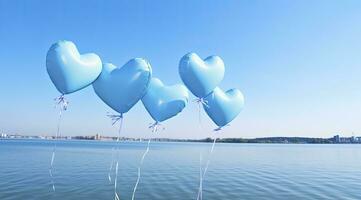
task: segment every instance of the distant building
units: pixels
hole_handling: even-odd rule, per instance
[[[341,143],[351,143],[352,141],[352,137],[341,137],[340,140]]]
[[[334,143],[340,143],[341,142],[340,137],[339,135],[336,135],[333,137]]]
[[[101,140],[101,138],[100,134],[96,134],[94,139],[97,140]]]

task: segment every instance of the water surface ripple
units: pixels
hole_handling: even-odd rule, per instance
[[[282,200],[297,199],[352,199],[357,200],[361,199],[361,145],[308,145],[266,144],[216,144],[211,163],[203,185],[204,190],[203,195],[204,200],[259,200],[278,199]],[[0,140],[0,200],[17,200],[22,199],[33,200],[46,200],[113,199],[113,185],[109,184],[107,176],[110,162],[112,158],[111,151],[114,143],[110,142],[90,141],[59,141],[55,163],[54,177],[57,190],[52,192],[48,170],[51,156],[52,142],[43,140]],[[199,155],[201,151],[205,159],[211,144],[199,143],[160,143],[152,142],[150,151],[145,160],[141,178],[136,195],[136,199],[151,200],[186,200],[196,199],[199,180]],[[119,170],[119,191],[120,199],[130,199],[137,176],[137,166],[146,146],[146,142],[124,142],[121,144]]]

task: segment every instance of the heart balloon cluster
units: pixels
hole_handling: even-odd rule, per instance
[[[204,103],[204,109],[211,119],[220,127],[225,126],[237,116],[243,107],[244,101],[242,93],[236,89],[232,89],[225,92],[218,87],[224,76],[225,69],[224,64],[221,58],[217,56],[211,56],[203,60],[196,53],[189,53],[182,57],[179,64],[179,73],[181,78],[185,85],[181,84],[169,86],[163,84],[161,80],[152,76],[152,69],[150,63],[146,60],[142,58],[131,59],[120,68],[110,63],[102,63],[100,57],[94,53],[80,54],[74,43],[69,41],[59,41],[51,46],[46,57],[46,63],[47,71],[52,81],[59,92],[63,95],[72,93],[82,89],[93,84],[94,91],[102,101],[114,110],[121,114],[128,112],[137,102],[141,100],[144,106],[152,118],[157,122],[161,122],[173,117],[179,113],[184,109],[188,102],[189,97],[187,88]]]
[[[137,102],[141,100],[146,109],[154,120],[158,123],[166,120],[180,113],[186,106],[189,98],[188,91],[184,85],[180,84],[169,86],[164,85],[159,79],[152,77],[152,72],[151,65],[145,59],[139,58],[132,59],[123,66],[118,67],[110,63],[102,63],[100,57],[93,53],[80,54],[74,43],[69,41],[59,41],[51,46],[47,53],[46,62],[47,71],[53,83],[59,92],[63,95],[72,93],[82,89],[92,84],[95,92],[102,101],[114,110],[121,114],[128,112]]]
[[[244,98],[242,93],[237,89],[231,89],[225,92],[217,86],[221,83],[224,76],[225,68],[224,63],[220,57],[216,56],[210,56],[203,60],[195,53],[189,53],[181,58],[179,65],[179,74],[182,80],[189,90],[198,98],[199,102],[203,102],[203,107],[207,114],[217,126],[221,127],[225,126],[235,119],[242,109],[244,105]]]

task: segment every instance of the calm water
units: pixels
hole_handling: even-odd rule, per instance
[[[216,144],[215,150],[209,170],[205,180],[203,198],[207,200],[278,199],[361,199],[361,145],[310,145]],[[107,177],[108,171],[112,157],[111,150],[114,144],[110,142],[84,141],[67,141],[59,143],[55,163],[55,169],[56,193],[52,192],[48,170],[51,154],[52,143],[48,141],[26,140],[0,140],[0,200],[27,199],[45,200],[52,199],[58,200],[69,199],[113,199],[113,185],[109,184]],[[145,160],[142,178],[135,199],[152,200],[150,199],[181,200],[196,199],[198,185],[199,165],[199,153],[203,152],[204,157],[211,144],[189,143],[151,143],[151,149]],[[146,143],[121,143],[119,173],[119,193],[121,199],[130,199],[133,187],[137,177],[137,166],[142,153],[146,147]]]

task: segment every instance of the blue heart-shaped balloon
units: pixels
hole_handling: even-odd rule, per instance
[[[120,113],[125,113],[129,111],[145,94],[147,90],[149,83],[151,79],[151,67],[149,63],[145,60],[140,58],[129,60],[123,67],[119,68],[109,63],[103,65],[103,69],[101,74],[97,80],[93,83],[93,87],[96,94],[109,106],[116,111]]]
[[[193,53],[189,53],[182,57],[179,64],[179,73],[182,80],[189,90],[197,97],[202,98],[206,96],[213,91],[215,87],[217,87],[222,80],[224,76],[225,69],[224,64],[221,58],[217,56],[209,56],[203,61],[197,54]]]
[[[52,81],[59,92],[63,94],[66,94],[74,92],[88,86],[94,81],[95,81],[101,72],[102,68],[102,63],[100,58],[95,53],[91,53],[80,55],[74,43],[67,41],[59,41],[51,46],[49,50],[46,57],[46,63],[47,71]]]
[[[218,86],[210,95],[205,98],[207,105],[203,106],[205,110],[208,115],[213,121],[216,124],[220,127],[222,127],[226,125],[232,121],[239,114],[242,109],[244,105],[244,97],[242,93],[237,89],[231,89],[225,92],[221,90]]]
[[[178,114],[184,109],[188,102],[189,96],[187,88],[183,84],[178,84],[170,86],[165,86],[160,80],[156,78],[152,78],[148,89],[146,95],[142,98],[142,102],[146,109],[153,119],[157,122],[161,122],[170,118]]]

